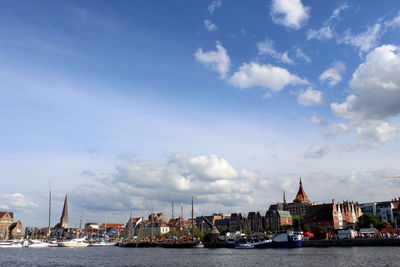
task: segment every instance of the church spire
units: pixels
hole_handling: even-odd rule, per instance
[[[285,191],[283,191],[283,203],[286,204]]]
[[[61,217],[60,219],[60,223],[61,227],[66,228],[68,228],[68,201],[67,194],[66,194],[64,202],[64,204]]]
[[[309,203],[310,201],[306,193],[303,188],[302,183],[301,177],[300,176],[299,185],[299,189],[297,194],[293,202],[302,203]]]

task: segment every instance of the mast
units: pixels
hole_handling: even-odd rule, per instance
[[[194,241],[194,206],[193,208],[194,202],[193,204],[194,200],[193,195],[192,197],[192,202],[191,209],[192,225],[191,229],[192,235],[192,241]]]
[[[47,234],[49,238],[51,234],[51,183],[49,180],[49,203],[48,218],[48,232]]]

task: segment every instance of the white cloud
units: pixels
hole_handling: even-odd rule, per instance
[[[363,124],[356,128],[357,135],[364,141],[373,146],[376,146],[391,140],[399,137],[395,127],[391,125],[387,122],[369,122]]]
[[[331,106],[333,111],[339,116],[350,119],[357,120],[383,120],[400,114],[400,76],[398,71],[400,68],[400,47],[391,45],[384,45],[374,49],[368,54],[364,63],[362,63],[354,73],[349,85],[353,89],[353,94],[347,97],[344,103],[333,103]]]
[[[260,55],[268,55],[284,63],[290,64],[294,64],[295,63],[294,60],[289,57],[287,51],[282,53],[279,52],[274,49],[274,45],[273,41],[266,39],[263,41],[257,43],[258,53]]]
[[[361,139],[365,141],[370,141],[370,145],[376,145],[390,140],[396,137],[395,128],[385,121],[400,114],[400,77],[398,71],[400,68],[400,47],[389,45],[384,45],[376,48],[367,55],[364,63],[361,64],[353,74],[350,84],[354,94],[349,95],[343,103],[331,103],[331,109],[336,115],[351,120],[356,128],[356,132]]]
[[[367,52],[376,46],[381,35],[382,31],[382,27],[380,23],[376,23],[375,25],[368,27],[368,29],[364,32],[354,35],[349,31],[347,31],[342,39],[338,40],[340,44],[341,43],[352,45],[359,48],[362,52]]]
[[[178,154],[169,157],[166,163],[158,163],[138,160],[122,162],[117,165],[114,172],[105,179],[98,179],[96,186],[79,186],[78,190],[74,190],[74,198],[81,203],[85,203],[86,207],[93,209],[128,210],[133,202],[140,203],[140,199],[148,198],[159,203],[167,203],[172,200],[179,202],[189,202],[191,197],[195,195],[198,202],[204,203],[212,201],[224,203],[229,206],[234,206],[253,202],[252,192],[254,192],[253,181],[261,178],[259,176],[246,170],[237,170],[227,161],[214,155],[192,157],[185,154]]]
[[[28,199],[25,195],[19,193],[16,193],[12,194],[0,194],[0,209],[13,211],[14,210],[27,210],[38,207],[38,204],[33,201]]]
[[[326,137],[336,137],[344,135],[350,132],[351,129],[350,128],[347,124],[343,123],[334,123],[330,125],[329,126],[329,132],[323,135]]]
[[[324,125],[326,124],[326,120],[322,117],[317,115],[318,114],[313,114],[310,120],[311,120],[312,123],[319,125]]]
[[[217,71],[220,75],[221,78],[225,78],[226,75],[230,68],[230,64],[231,64],[230,58],[225,48],[218,42],[217,42],[216,46],[217,50],[213,51],[203,52],[202,48],[200,48],[196,51],[195,56],[197,60],[213,70]]]
[[[309,16],[309,7],[305,7],[300,0],[272,0],[271,11],[271,16],[274,23],[281,24],[294,29],[298,29],[302,27],[304,23],[308,20]]]
[[[335,21],[340,19],[340,13],[344,10],[348,8],[348,4],[344,3],[334,10],[332,14],[328,20],[324,21],[323,25],[320,29],[316,30],[310,29],[307,33],[307,39],[317,39],[321,40],[334,38],[337,35],[334,28],[335,26]]]
[[[321,74],[319,78],[322,82],[328,79],[330,87],[331,86],[333,86],[340,82],[342,79],[342,73],[345,71],[346,67],[344,63],[339,61],[340,62],[335,62],[332,67],[326,70]]]
[[[323,96],[321,91],[315,90],[311,88],[308,88],[307,90],[298,95],[297,99],[298,103],[304,106],[308,106],[319,105],[323,104]]]
[[[283,68],[274,66],[269,64],[265,65],[254,62],[245,63],[240,67],[238,71],[233,74],[229,81],[231,84],[239,88],[262,87],[270,90],[275,93],[280,91],[286,86],[290,84],[307,84],[308,82],[304,79],[292,74],[287,70]]]
[[[218,28],[214,23],[209,20],[204,20],[204,24],[207,31],[213,31],[218,29]]]
[[[212,14],[213,14],[215,10],[221,6],[222,4],[222,0],[213,0],[208,7],[208,9],[211,15]]]
[[[400,13],[399,11],[396,17],[395,17],[391,20],[386,22],[385,25],[386,26],[392,28],[396,28],[400,27]]]

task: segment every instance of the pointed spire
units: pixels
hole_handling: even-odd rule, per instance
[[[64,204],[61,217],[60,220],[61,227],[66,228],[68,228],[68,201],[67,194],[66,194],[64,202]]]
[[[308,198],[308,197],[303,188],[302,185],[301,176],[300,178],[299,185],[299,189],[297,194],[293,202],[308,203],[311,201]]]
[[[285,191],[283,191],[283,203],[286,204]]]

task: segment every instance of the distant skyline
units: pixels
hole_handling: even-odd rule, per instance
[[[60,218],[64,196],[68,194],[71,225],[78,224],[84,209],[86,220],[126,222],[133,206],[135,217],[154,210],[170,214],[171,201],[189,208],[191,196],[195,197],[196,215],[220,212],[265,211],[270,204],[282,200],[283,190],[289,202],[295,197],[300,176],[311,201],[324,202],[350,200],[362,202],[388,200],[399,196],[400,179],[383,179],[384,176],[400,175],[398,160],[400,148],[400,8],[396,0],[370,1],[264,0],[135,1],[42,1],[6,0],[0,2],[0,166],[1,174],[0,210],[15,211],[15,219],[22,219],[26,225],[47,225],[48,186],[51,181],[54,200],[52,219],[54,225]]]

